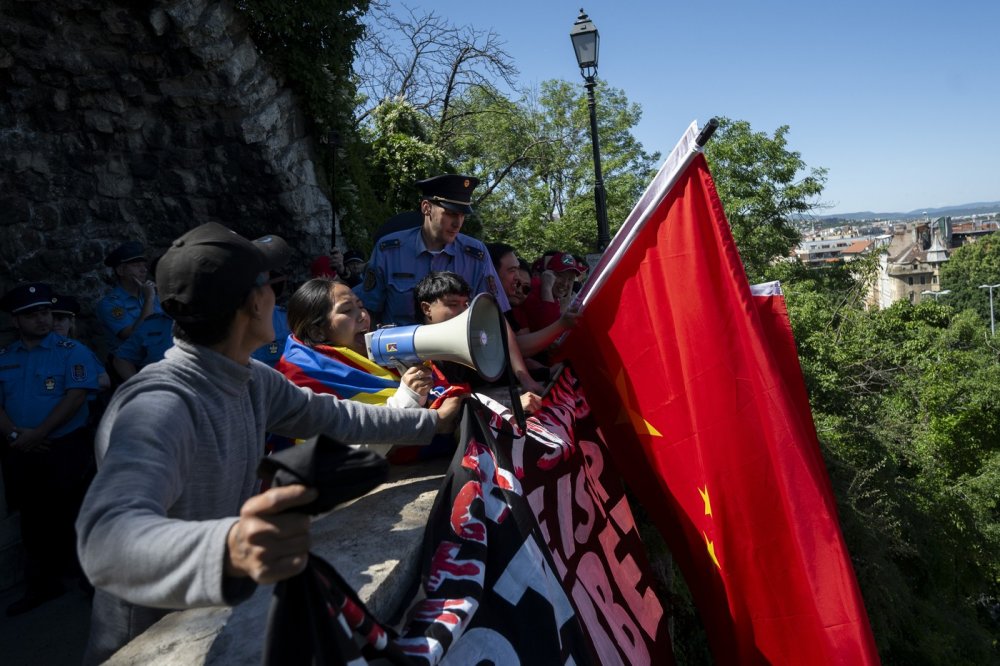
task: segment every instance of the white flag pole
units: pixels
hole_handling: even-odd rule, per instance
[[[597,293],[620,261],[628,247],[644,226],[650,216],[667,195],[695,156],[702,151],[707,137],[698,134],[697,121],[693,121],[664,162],[659,171],[617,232],[584,286],[575,298],[571,308],[576,307],[581,313]],[[706,128],[713,131],[717,124],[713,119]]]

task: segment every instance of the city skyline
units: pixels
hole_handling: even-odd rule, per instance
[[[829,169],[822,201],[831,206],[816,213],[897,212],[1000,200],[1000,129],[989,119],[1000,106],[1000,93],[995,73],[1000,65],[1000,45],[991,33],[1000,22],[1000,4],[963,0],[945,5],[924,0],[865,3],[856,0],[819,6],[787,0],[741,3],[725,0],[711,4],[638,2],[614,3],[602,0],[583,5],[601,33],[599,78],[642,106],[644,116],[634,133],[648,151],[666,156],[692,119],[703,125],[714,115],[749,121],[754,130],[772,134],[780,125],[789,125],[788,148],[800,153],[807,166]],[[579,2],[528,3],[516,0],[497,6],[451,0],[417,0],[405,4],[416,11],[434,11],[456,25],[495,30],[520,71],[519,84],[528,88],[550,78],[582,83],[568,35],[581,6]]]

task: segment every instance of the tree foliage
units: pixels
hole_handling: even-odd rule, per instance
[[[720,126],[706,148],[705,154],[749,277],[755,282],[766,275],[768,266],[777,258],[786,257],[802,238],[793,224],[795,219],[820,206],[815,200],[821,193],[826,180],[826,168],[807,168],[799,152],[787,149],[788,126],[780,126],[772,136],[756,131],[745,121],[720,118]]]
[[[965,245],[955,250],[941,267],[941,288],[950,290],[951,294],[943,297],[956,309],[971,309],[978,313],[986,323],[990,321],[989,292],[985,289],[979,289],[980,285],[989,285],[1000,284],[1000,235],[990,234],[973,243]],[[1000,289],[993,289],[995,317],[1000,316]]]

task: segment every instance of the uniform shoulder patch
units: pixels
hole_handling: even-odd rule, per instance
[[[119,306],[114,306],[111,311],[111,316],[116,319],[121,319],[125,316],[125,311],[123,307]]]
[[[495,297],[497,296],[497,284],[495,278],[491,275],[486,276],[487,282],[487,287],[490,294]]]
[[[473,246],[466,246],[462,249],[464,249],[465,254],[469,255],[474,258],[481,261],[484,259],[485,254],[483,250]]]
[[[73,380],[79,382],[83,381],[87,379],[87,375],[86,366],[82,364],[74,364],[72,370],[72,376]]]
[[[377,283],[377,278],[376,273],[374,268],[368,267],[365,273],[365,277],[363,285],[363,289],[366,291],[371,291],[376,287]]]
[[[384,250],[399,248],[401,244],[400,239],[395,239],[385,240],[379,243],[379,251],[386,251]]]

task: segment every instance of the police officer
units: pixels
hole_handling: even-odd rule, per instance
[[[0,301],[0,307],[11,314],[19,338],[0,350],[0,434],[3,438],[2,458],[6,481],[13,483],[11,498],[21,512],[21,531],[25,552],[26,595],[6,608],[7,616],[23,613],[62,593],[61,576],[75,560],[75,540],[73,523],[93,467],[92,440],[85,426],[88,418],[87,396],[98,388],[92,353],[85,346],[52,332],[52,290],[47,284],[33,283],[15,286]]]
[[[366,269],[364,282],[354,289],[376,321],[401,325],[423,323],[414,311],[413,291],[418,283],[432,271],[450,271],[463,277],[472,289],[471,297],[486,292],[495,297],[502,312],[508,312],[510,306],[485,245],[480,241],[460,233],[466,215],[472,213],[471,195],[479,180],[471,176],[447,174],[416,182],[421,191],[420,210],[424,220],[421,226],[390,233],[378,241]],[[545,388],[531,377],[526,368],[513,332],[507,327],[511,366],[517,379],[526,391],[541,393]]]
[[[73,297],[60,294],[53,294],[52,299],[51,311],[53,320],[53,331],[66,338],[76,339],[75,322],[81,311],[79,302]],[[98,382],[100,391],[111,387],[110,377],[104,370],[103,364],[90,349],[93,365],[98,375]],[[94,424],[99,419],[100,412],[91,409],[91,420]]]
[[[121,245],[107,255],[104,263],[114,271],[117,283],[114,289],[104,296],[98,304],[96,313],[105,330],[109,355],[113,354],[121,343],[131,335],[137,325],[154,312],[161,312],[155,289],[155,283],[148,279],[148,268],[143,245],[136,241],[130,241]]]
[[[149,364],[162,359],[165,353],[173,344],[172,330],[173,320],[163,312],[155,311],[137,325],[128,339],[123,342],[113,354],[112,361],[115,370],[123,381],[134,375],[142,368]]]
[[[275,339],[252,352],[251,357],[270,366],[274,367],[283,354],[288,336],[291,332],[289,328],[287,316],[287,308],[283,305],[276,305],[273,310],[272,323],[275,333]],[[281,299],[286,292],[287,276],[278,272],[270,272],[270,283],[276,299]]]
[[[413,291],[417,283],[432,271],[450,271],[461,275],[471,287],[473,296],[488,292],[496,297],[503,312],[509,310],[509,304],[483,242],[460,233],[466,215],[472,213],[471,195],[479,180],[471,176],[447,174],[417,182],[422,193],[420,205],[423,221],[421,226],[388,234],[378,241],[366,269],[363,283],[354,289],[376,321],[400,325],[421,323],[414,313]]]

